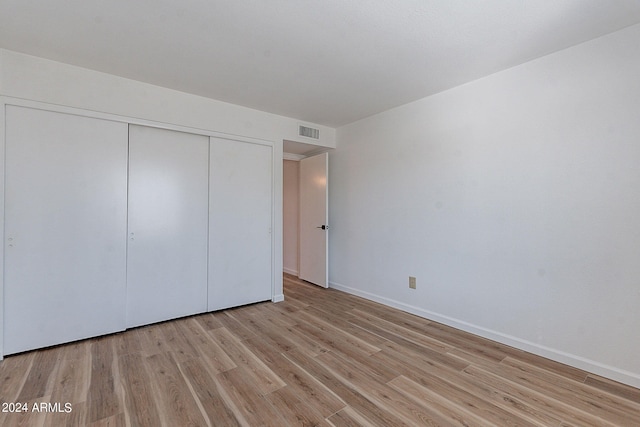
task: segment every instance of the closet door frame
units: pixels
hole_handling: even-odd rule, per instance
[[[278,144],[269,140],[225,133],[212,130],[203,129],[119,115],[48,103],[5,96],[0,96],[0,225],[0,233],[3,243],[0,247],[0,295],[2,299],[0,306],[0,360],[4,359],[4,266],[6,237],[4,233],[5,213],[5,189],[6,106],[10,105],[75,115],[171,130],[218,138],[228,139],[244,143],[250,143],[270,146],[273,161],[271,191],[272,210],[271,243],[272,255],[271,290],[273,302],[283,301],[281,272],[282,268],[282,238],[281,234],[282,210],[282,141]]]

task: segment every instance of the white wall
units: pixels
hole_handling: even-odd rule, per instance
[[[640,24],[612,34],[371,117],[338,129],[338,148],[330,153],[330,211],[331,221],[330,274],[331,286],[364,296],[640,387],[640,56]],[[417,290],[408,289],[409,275],[417,276]]]
[[[248,137],[277,141],[281,145],[283,139],[297,141],[305,138],[298,137],[298,120],[181,92],[74,66],[6,50],[0,49],[0,95],[15,97],[143,119]],[[313,142],[317,145],[335,147],[335,130],[320,125],[310,124],[320,129],[321,140]],[[215,79],[215,72],[210,77]]]
[[[285,160],[283,162],[283,271],[298,276],[298,231],[299,209],[299,161]]]

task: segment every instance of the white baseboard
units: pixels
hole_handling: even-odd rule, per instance
[[[275,303],[284,301],[284,294],[280,294],[278,295],[274,295],[272,298],[272,302],[274,302]]]
[[[285,268],[283,266],[283,272],[286,273],[293,275],[297,277],[299,272],[291,269]]]
[[[440,314],[391,299],[334,282],[330,282],[330,287],[351,294],[392,307],[434,321],[507,345],[559,362],[623,383],[640,389],[640,374],[623,370],[585,358],[541,345],[525,340],[475,325],[464,321]]]

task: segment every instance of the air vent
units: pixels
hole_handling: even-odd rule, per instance
[[[315,139],[319,139],[319,129],[317,129],[301,125],[299,125],[299,135],[302,136]]]

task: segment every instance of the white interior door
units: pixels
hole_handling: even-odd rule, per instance
[[[210,157],[210,214],[209,249],[209,279],[208,310],[212,311],[255,302],[272,299],[272,189],[273,185],[272,168],[273,163],[272,147],[218,138],[211,138]]]
[[[132,327],[207,311],[207,244],[208,222],[208,175],[209,137],[144,126],[130,125],[129,132],[129,219],[127,273],[127,326]]]
[[[300,179],[299,240],[299,278],[323,287],[328,288],[328,159],[328,152],[300,160]]]
[[[4,298],[5,318],[4,353],[9,354],[123,330],[125,326],[124,300],[125,296],[127,196],[127,124],[15,106],[6,106],[5,278]]]

